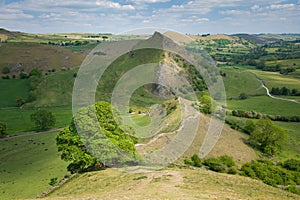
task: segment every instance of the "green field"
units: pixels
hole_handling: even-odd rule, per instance
[[[291,102],[281,100],[273,99],[267,96],[257,96],[255,97],[251,97],[247,99],[243,100],[229,100],[227,101],[227,105],[228,109],[235,110],[255,111],[266,114],[274,115],[291,116],[295,115],[300,116],[300,108],[299,104]]]
[[[261,92],[259,91],[255,91],[256,89],[260,87],[260,83],[254,76],[254,75],[247,71],[243,69],[226,68],[222,68],[219,70],[226,73],[226,75],[223,79],[225,87],[226,93],[227,98],[234,98],[238,97],[241,93],[245,93],[251,95],[257,94],[261,94]]]
[[[30,119],[30,115],[35,112],[35,110],[31,110],[15,108],[16,109],[12,109],[0,110],[1,122],[5,122],[7,124],[8,134],[15,134],[23,132],[31,131],[35,130],[35,125]],[[56,122],[55,127],[63,127],[69,124],[71,120],[72,116],[72,111],[71,107],[58,107],[54,108],[47,108],[47,110],[52,111],[56,119]]]
[[[66,169],[67,163],[60,160],[60,159],[55,142],[56,132],[46,133],[38,135],[26,136],[4,140],[0,140],[0,148],[1,152],[0,157],[0,199],[4,200],[17,199],[23,199],[34,198],[42,194],[42,192],[49,189],[50,187],[49,183],[51,178],[58,178],[60,181],[67,173]]]
[[[286,87],[290,89],[294,89],[300,90],[300,78],[295,78],[294,75],[283,75],[277,72],[270,72],[255,70],[251,71],[257,75],[257,76],[263,80],[264,80],[265,85],[270,89],[273,87],[278,87],[280,88],[285,86]]]
[[[11,79],[8,80],[0,79],[0,92],[1,96],[0,101],[0,108],[13,107],[17,106],[16,103],[16,99],[17,97],[21,97],[24,99],[26,99],[28,95],[29,85],[29,80]]]
[[[268,66],[274,66],[278,64],[282,66],[284,68],[290,67],[295,68],[300,68],[300,59],[289,59],[285,60],[281,60],[271,61],[267,61],[266,64]]]

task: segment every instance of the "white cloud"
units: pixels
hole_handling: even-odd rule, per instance
[[[220,14],[227,15],[241,15],[250,14],[250,12],[249,11],[239,10],[226,10],[224,11],[220,11]]]
[[[130,2],[137,3],[135,4],[148,3],[158,3],[169,2],[172,0],[127,0]]]
[[[295,4],[273,4],[268,7],[266,7],[273,10],[278,9],[291,9],[295,7]]]
[[[260,6],[258,5],[253,5],[251,8],[252,11],[256,11],[260,9]]]
[[[135,7],[131,5],[121,5],[120,3],[116,2],[109,1],[97,0],[96,3],[99,6],[106,8],[108,8],[120,10],[135,10]]]

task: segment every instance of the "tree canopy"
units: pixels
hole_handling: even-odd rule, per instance
[[[73,118],[69,126],[60,131],[56,139],[58,150],[62,153],[61,158],[66,161],[72,163],[68,166],[68,170],[73,172],[82,170],[92,166],[97,163],[100,163],[104,166],[115,166],[115,167],[126,164],[131,164],[136,162],[139,160],[139,156],[135,148],[134,144],[138,142],[138,138],[134,136],[135,132],[132,128],[128,127],[121,128],[118,123],[118,117],[114,117],[112,106],[106,102],[97,102],[96,104],[80,109]]]
[[[256,145],[258,145],[263,152],[268,155],[273,155],[277,154],[282,144],[285,140],[287,137],[287,133],[280,127],[274,124],[270,119],[266,118],[262,118],[257,122],[255,126],[255,130],[251,133],[249,140],[251,142],[255,144]]]
[[[35,123],[38,130],[46,130],[52,128],[55,124],[56,120],[55,117],[52,112],[45,110],[38,110],[38,111],[32,114],[31,116],[31,120]]]

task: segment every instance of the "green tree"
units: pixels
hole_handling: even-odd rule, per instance
[[[255,123],[251,120],[247,120],[244,127],[243,128],[244,132],[248,134],[250,134],[254,131],[256,127]]]
[[[67,169],[70,171],[81,171],[100,162],[102,166],[112,166],[114,167],[135,162],[139,157],[134,145],[139,140],[134,136],[135,132],[132,128],[128,127],[121,129],[118,122],[119,118],[114,116],[112,111],[113,109],[109,103],[105,102],[97,102],[96,104],[80,109],[73,118],[70,125],[58,133],[56,140],[58,148],[62,153],[61,158],[67,162],[71,162]],[[88,143],[88,150],[84,145]],[[78,130],[80,130],[80,139],[79,137]],[[93,117],[96,113],[96,119]]]
[[[86,168],[91,166],[95,164],[96,161],[94,157],[88,152],[86,148],[83,144],[78,135],[75,131],[70,129],[70,127],[65,127],[64,129],[60,131],[56,138],[56,142],[58,149],[61,153],[61,159],[67,162],[72,162],[67,166],[68,171],[72,172],[73,173],[81,171]]]
[[[56,120],[55,117],[52,112],[45,110],[38,110],[38,111],[32,114],[31,117],[31,119],[34,123],[35,121],[36,126],[38,129],[39,130],[46,130],[52,128],[55,124]]]
[[[212,101],[211,97],[207,95],[203,95],[200,100],[201,108],[200,106],[200,111],[206,114],[210,114],[212,111]]]
[[[4,137],[8,135],[7,131],[7,127],[6,123],[0,122],[0,137]]]
[[[239,96],[239,99],[243,100],[248,98],[247,94],[243,93],[242,92]]]
[[[10,73],[10,68],[8,67],[4,67],[2,70],[3,75],[4,74],[6,74]]]
[[[42,74],[41,70],[37,69],[32,69],[29,74],[29,76],[33,76],[40,77],[42,76]]]
[[[259,146],[262,151],[266,154],[271,156],[276,154],[280,148],[282,144],[282,142],[286,140],[287,136],[287,133],[280,127],[274,124],[270,119],[266,118],[261,118],[256,124],[256,129],[251,134],[249,140],[252,143]]]
[[[20,107],[25,104],[26,100],[25,102],[24,98],[20,97],[17,97],[16,100],[17,106]]]

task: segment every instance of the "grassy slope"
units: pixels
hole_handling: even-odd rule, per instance
[[[255,94],[259,92],[256,92],[253,93],[253,91],[260,87],[260,83],[255,78],[252,74],[247,71],[243,69],[223,68],[219,70],[226,73],[226,77],[223,77],[227,98],[233,97],[237,97],[242,93],[243,93]]]
[[[190,199],[277,199],[296,199],[297,196],[266,185],[259,181],[250,179],[245,177],[224,174],[220,174],[202,169],[198,170],[184,169],[176,169],[166,169],[159,171],[144,173],[130,173],[122,172],[116,169],[109,169],[102,171],[83,174],[69,182],[53,193],[47,199]]]
[[[69,68],[80,65],[86,55],[82,53],[76,53],[71,51],[66,48],[56,46],[44,45],[36,43],[5,43],[1,44],[0,53],[1,57],[0,64],[0,71],[5,66],[13,67],[16,70],[11,70],[11,73],[18,74],[22,67],[14,67],[21,62],[23,69],[27,72],[33,68],[37,68],[41,69],[45,72],[50,69],[55,69],[57,70],[63,68],[61,67]]]
[[[21,97],[24,99],[26,99],[28,95],[29,86],[29,82],[28,80],[12,79],[6,80],[0,79],[0,95],[1,93],[0,102],[0,108],[11,107],[15,107],[16,105],[16,99],[17,97]]]
[[[38,99],[34,102],[26,106],[31,107],[44,107],[65,106],[71,106],[72,104],[72,93],[74,81],[75,79],[73,75],[77,71],[73,70],[68,70],[70,71],[64,71],[49,75],[44,77],[42,82],[40,84],[38,90]]]
[[[66,163],[60,160],[55,143],[56,131],[51,133],[45,133],[40,135],[26,136],[18,138],[14,138],[7,140],[0,140],[0,193],[0,199],[16,199],[33,198],[41,194],[45,190],[51,188],[48,184],[51,178],[55,178],[62,179],[65,174],[67,174],[66,167]],[[31,142],[28,140],[34,140]]]

